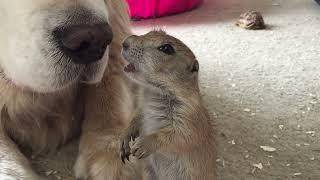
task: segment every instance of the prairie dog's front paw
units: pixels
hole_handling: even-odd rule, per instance
[[[125,163],[125,159],[127,159],[129,162],[129,157],[131,154],[130,142],[131,140],[135,141],[135,140],[139,135],[139,130],[135,128],[129,128],[124,134],[121,138],[120,141],[120,154],[122,162]]]
[[[142,159],[147,157],[156,151],[155,150],[153,139],[147,136],[145,137],[141,137],[136,140],[133,144],[131,148],[131,154],[139,159]]]

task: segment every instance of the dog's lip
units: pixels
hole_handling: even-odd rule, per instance
[[[124,71],[128,73],[137,72],[137,69],[134,63],[130,63],[124,67]]]

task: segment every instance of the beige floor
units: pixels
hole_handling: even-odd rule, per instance
[[[154,20],[135,22],[134,27],[135,32],[140,34],[155,28],[162,28],[187,43],[193,50],[197,56],[201,66],[201,87],[207,107],[215,118],[219,134],[217,138],[219,156],[217,162],[219,170],[219,180],[320,180],[320,174],[320,38],[320,7],[311,0],[208,0],[201,8],[185,14]],[[260,10],[265,15],[265,20],[269,26],[268,30],[258,31],[248,31],[240,29],[234,26],[234,22],[240,13],[248,9]],[[52,163],[52,159],[38,162],[35,165],[41,169],[58,170],[58,174],[62,172],[67,172],[71,169],[70,165],[61,166],[61,162],[65,161],[65,157],[71,156],[71,152],[54,159],[59,163]],[[269,146],[275,148],[276,152],[265,152],[259,146]],[[252,165],[261,163],[262,169],[256,168]],[[54,178],[61,175],[49,175]],[[46,164],[55,164],[50,167]]]

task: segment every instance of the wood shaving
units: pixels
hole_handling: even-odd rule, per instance
[[[236,144],[234,139],[233,141],[232,139],[231,144],[234,145]]]
[[[310,104],[317,104],[317,101],[313,101],[315,100],[311,101],[310,100]]]
[[[50,171],[46,171],[45,174],[47,176],[48,176],[52,175],[54,171],[52,170],[48,170]]]
[[[315,131],[307,131],[306,134],[315,134]]]
[[[260,164],[252,164],[252,166],[261,170],[262,168],[263,170],[263,166],[262,163],[258,163]]]
[[[277,135],[273,135],[274,138],[278,139],[278,136]]]
[[[234,145],[236,144],[235,140],[232,140],[227,143]]]
[[[268,161],[266,165],[269,166],[271,166],[271,163]]]
[[[255,166],[251,172],[253,174],[254,174],[257,168]]]
[[[293,176],[301,176],[303,174],[301,173],[294,173]]]
[[[277,149],[269,146],[260,146],[260,148],[267,152],[275,152],[276,150]]]
[[[221,162],[222,167],[224,168],[225,166],[225,161],[220,159],[216,159],[216,162]]]
[[[316,132],[314,131],[308,131],[305,133],[312,136],[310,137],[314,137]]]
[[[279,129],[282,130],[283,130],[284,126],[285,125],[279,125]]]
[[[313,98],[317,97],[316,96],[315,94],[310,93],[309,96]]]

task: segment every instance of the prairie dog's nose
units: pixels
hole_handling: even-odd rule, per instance
[[[134,44],[134,41],[140,36],[132,35],[128,37],[123,41],[122,47],[123,45],[123,50],[128,50],[132,45],[133,42]]]
[[[130,48],[130,44],[128,42],[124,41],[123,44],[123,48],[124,50],[128,50]]]
[[[108,45],[112,42],[113,34],[111,29],[108,23],[100,23],[96,24],[85,24],[69,25],[71,26],[57,28],[54,32],[55,37],[59,47],[66,55],[70,57],[73,62],[77,64],[89,64],[100,60],[103,56]]]

